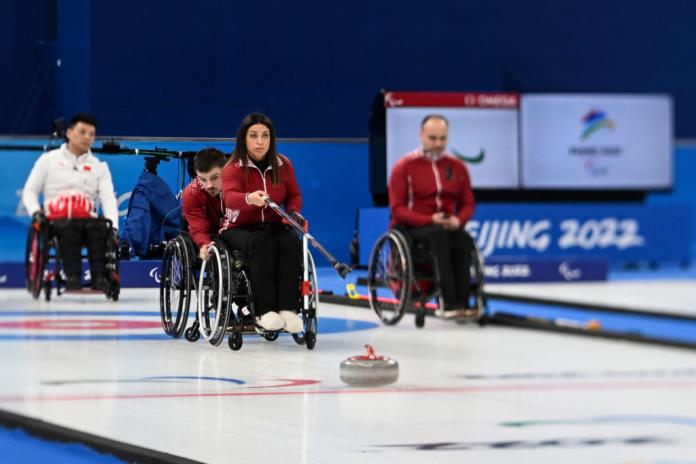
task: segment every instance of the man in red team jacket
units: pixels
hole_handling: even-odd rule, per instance
[[[183,213],[188,224],[188,230],[193,241],[199,249],[199,257],[205,260],[208,256],[208,248],[211,243],[211,239],[218,234],[224,214],[224,208],[221,194],[222,184],[222,169],[227,161],[224,154],[215,148],[206,148],[198,152],[194,159],[194,166],[197,176],[184,190],[182,195]]]
[[[445,317],[459,317],[472,315],[469,306],[470,256],[474,246],[473,241],[463,228],[473,214],[475,204],[468,171],[464,163],[452,155],[445,152],[449,123],[443,115],[427,115],[422,121],[420,135],[421,147],[401,158],[394,167],[389,182],[389,195],[391,218],[391,226],[401,229],[414,241],[426,241],[431,251],[437,258]]]

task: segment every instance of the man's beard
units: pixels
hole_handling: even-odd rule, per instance
[[[425,150],[423,151],[425,156],[432,159],[437,159],[441,157],[444,152],[444,149],[428,149],[430,150]]]

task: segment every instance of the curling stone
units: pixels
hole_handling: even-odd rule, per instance
[[[379,386],[389,384],[394,382],[398,379],[399,373],[398,363],[394,360],[384,356],[378,356],[370,344],[365,345],[366,351],[365,355],[349,357],[340,363],[340,379],[347,384],[355,386]]]

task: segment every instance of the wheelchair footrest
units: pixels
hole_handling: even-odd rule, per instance
[[[244,333],[256,333],[256,325],[252,322],[247,322],[249,323],[244,323],[242,329],[241,327],[241,332]],[[227,328],[226,332],[231,333],[237,332],[240,328],[238,324],[235,324],[231,323]]]

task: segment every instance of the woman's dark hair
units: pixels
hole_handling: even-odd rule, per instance
[[[270,144],[266,157],[272,169],[271,179],[273,184],[278,184],[280,181],[280,176],[278,164],[278,154],[276,150],[276,139],[275,130],[271,120],[266,115],[259,113],[253,113],[246,116],[240,124],[237,134],[235,147],[231,158],[227,163],[232,163],[237,161],[241,161],[244,172],[245,179],[247,178],[249,158],[246,142],[247,133],[250,127],[257,124],[261,124],[265,126],[269,129],[270,137]]]

